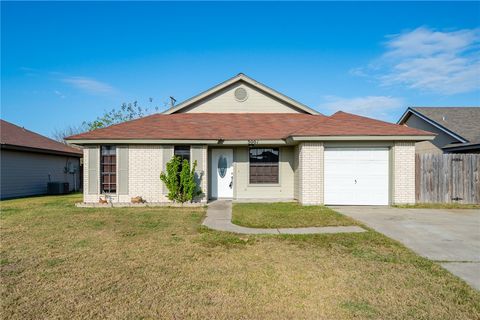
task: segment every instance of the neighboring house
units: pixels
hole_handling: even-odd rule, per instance
[[[407,109],[398,122],[398,124],[431,132],[436,133],[436,137],[430,141],[424,141],[416,143],[416,152],[421,154],[426,153],[480,153],[480,107],[411,107]]]
[[[304,204],[342,204],[385,205],[393,203],[415,203],[415,142],[431,139],[435,136],[429,132],[341,112],[328,117],[244,75],[240,74],[164,112],[116,125],[69,137],[67,142],[84,146],[84,202],[93,204],[106,194],[113,202],[130,202],[131,197],[140,196],[150,202],[166,202],[167,190],[159,178],[167,163],[175,154],[198,162],[197,175],[203,194],[198,200],[226,198],[242,201],[286,201],[295,199]]]
[[[0,161],[1,165],[0,172],[1,187],[0,192],[0,199],[4,199],[11,198],[43,194],[47,193],[47,183],[56,181],[61,182],[68,182],[70,190],[80,190],[80,159],[83,154],[82,150],[68,146],[3,120],[0,120]]]

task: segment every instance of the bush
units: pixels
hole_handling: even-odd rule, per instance
[[[202,192],[197,183],[195,177],[195,170],[197,165],[197,161],[193,162],[192,168],[190,168],[190,164],[186,159],[181,162],[181,158],[174,156],[166,165],[166,172],[162,172],[160,175],[160,179],[164,182],[169,192],[168,197],[169,200],[182,203],[189,201],[193,201],[194,197],[199,196]]]

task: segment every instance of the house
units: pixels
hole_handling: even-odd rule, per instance
[[[433,133],[341,112],[326,116],[244,75],[240,74],[162,113],[69,137],[68,142],[84,146],[84,203],[96,203],[104,193],[114,202],[130,202],[131,197],[140,196],[148,202],[166,202],[167,190],[158,177],[174,154],[197,162],[197,176],[203,193],[199,200],[229,198],[240,201],[280,201],[297,200],[303,204],[336,204],[387,205],[393,203],[415,203],[415,142],[434,139]]]
[[[80,189],[80,159],[83,154],[82,150],[71,147],[15,125],[4,120],[0,120],[0,173],[1,179],[0,199],[4,199],[27,196],[38,195],[47,193],[47,182],[68,182],[70,191]]]
[[[398,124],[431,132],[436,133],[436,137],[430,141],[421,141],[416,144],[416,152],[420,154],[429,153],[480,153],[480,107],[409,107],[399,120]]]

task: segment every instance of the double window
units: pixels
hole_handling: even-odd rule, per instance
[[[117,186],[116,181],[116,146],[101,146],[101,178],[101,193],[116,193]]]
[[[251,184],[269,184],[273,183],[275,184],[279,183],[279,148],[250,148],[249,153],[249,166],[250,170],[249,171],[250,175],[249,179]]]

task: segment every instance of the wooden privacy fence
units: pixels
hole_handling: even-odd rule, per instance
[[[450,203],[455,202],[469,204],[476,204],[480,203],[480,154],[416,154],[416,201],[422,203]]]

